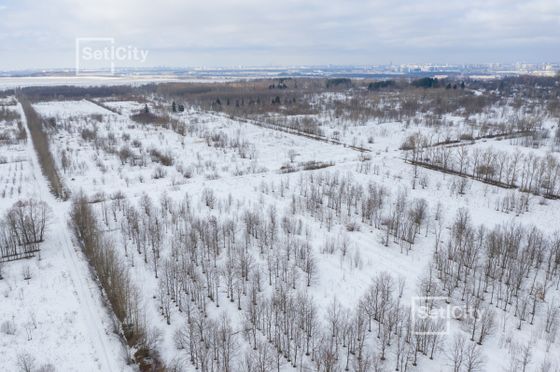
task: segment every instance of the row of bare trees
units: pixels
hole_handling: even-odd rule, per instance
[[[476,147],[472,149],[465,145],[456,147],[434,146],[414,146],[410,160],[414,165],[425,165],[463,176],[468,176],[481,181],[509,188],[518,188],[522,191],[553,198],[560,198],[560,162],[554,154],[548,154],[544,156],[539,156],[531,152],[527,154],[519,151],[509,152],[495,150],[491,148],[483,149]]]
[[[48,206],[45,202],[31,199],[17,201],[5,214],[0,220],[0,261],[9,261],[24,258],[33,257],[40,249],[40,244],[44,241],[50,218],[50,210]]]
[[[44,126],[44,120],[40,117],[31,104],[25,97],[20,96],[19,99],[26,117],[27,124],[30,134],[43,174],[47,179],[52,192],[57,197],[64,200],[68,199],[68,193],[63,184],[58,172],[54,158],[50,149],[48,132]]]
[[[162,366],[156,351],[152,349],[148,341],[149,337],[145,321],[146,321],[139,292],[129,273],[128,268],[116,251],[113,241],[103,235],[94,211],[84,195],[77,195],[72,202],[71,221],[75,233],[81,244],[84,253],[93,269],[107,299],[111,310],[117,319],[116,326],[117,332],[123,336],[129,347],[136,349],[135,360],[141,370],[159,370]]]

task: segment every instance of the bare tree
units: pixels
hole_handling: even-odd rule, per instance
[[[487,307],[483,309],[482,308],[481,312],[479,324],[479,335],[477,343],[480,345],[482,345],[484,339],[492,333],[494,329],[495,325],[495,315],[494,311],[489,307]]]
[[[452,343],[449,348],[447,352],[447,356],[451,364],[453,372],[461,372],[462,368],[466,363],[467,356],[466,355],[466,344],[465,346],[466,341],[464,337],[459,334],[455,334]]]
[[[471,343],[465,348],[464,359],[465,372],[478,372],[484,370],[485,362],[479,346],[475,343]]]
[[[21,372],[34,372],[35,370],[35,358],[30,354],[26,352],[17,355],[17,365],[19,368]]]

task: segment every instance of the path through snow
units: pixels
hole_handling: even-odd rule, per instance
[[[20,103],[18,103],[18,109],[28,134],[27,151],[33,171],[34,197],[47,203],[52,211],[52,220],[49,226],[49,236],[59,244],[51,246],[61,248],[67,266],[63,269],[68,275],[73,288],[67,288],[74,293],[81,310],[79,315],[85,324],[90,341],[94,349],[95,358],[99,371],[126,371],[130,370],[123,357],[125,351],[118,338],[112,331],[109,315],[101,300],[100,291],[96,284],[91,277],[88,264],[77,250],[72,240],[72,233],[68,224],[69,201],[64,202],[55,198],[50,191],[47,181],[41,171],[36,152],[31,140],[26,118]]]

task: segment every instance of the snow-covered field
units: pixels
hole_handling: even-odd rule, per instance
[[[50,195],[30,140],[0,146],[5,163],[0,164],[0,211],[2,215],[19,199],[34,198],[48,202],[53,217],[39,256],[2,263],[0,323],[11,325],[14,332],[0,331],[0,353],[7,370],[16,370],[26,352],[34,357],[36,366],[50,364],[57,370],[128,370],[127,357],[145,345],[171,370],[194,371],[352,370],[487,371],[552,371],[560,369],[560,347],[556,338],[560,317],[560,223],[560,200],[453,174],[410,164],[410,153],[401,149],[406,138],[420,133],[437,148],[446,139],[457,140],[468,131],[475,138],[460,142],[473,154],[490,149],[510,154],[556,158],[553,135],[529,149],[516,139],[482,138],[513,115],[511,107],[498,107],[470,118],[471,122],[487,122],[490,130],[469,125],[460,114],[446,115],[439,126],[427,125],[417,113],[418,121],[340,121],[327,110],[314,118],[322,122],[323,135],[334,143],[282,131],[193,106],[180,113],[171,113],[161,97],[146,97],[146,103],[127,99],[35,102],[32,107],[47,121],[50,149],[64,185],[74,197],[83,194],[97,221],[94,229],[133,282],[141,315],[127,315],[123,323],[139,318],[147,335],[127,352],[106,300],[68,223],[73,200],[61,201]],[[418,321],[417,307],[428,304],[434,309],[459,309],[461,314],[440,313],[429,321]],[[163,120],[155,124],[132,119],[147,110]],[[558,118],[543,117],[543,128],[553,134]],[[435,298],[426,303],[416,297]]]
[[[40,368],[45,371],[71,371],[128,370],[126,363],[127,355],[113,331],[112,315],[104,308],[99,289],[93,280],[88,266],[77,246],[67,224],[67,203],[60,202],[51,195],[36,158],[31,141],[1,147],[3,156],[8,157],[8,163],[0,165],[3,188],[0,206],[3,215],[19,199],[33,198],[47,202],[51,215],[47,236],[39,254],[34,258],[2,263],[2,279],[0,283],[1,304],[0,309],[0,319],[2,330],[0,334],[0,351],[3,363],[2,369],[8,371],[23,370],[24,364],[34,371]],[[20,113],[20,120],[25,120],[19,105],[13,109]],[[0,131],[6,127],[0,126]]]

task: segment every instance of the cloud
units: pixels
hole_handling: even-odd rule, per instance
[[[42,63],[53,66],[72,66],[75,38],[82,36],[112,36],[120,43],[150,50],[149,64],[178,66],[209,65],[315,64],[340,63],[371,64],[392,62],[444,62],[461,63],[524,60],[560,60],[560,8],[556,0],[473,0],[467,1],[449,0],[445,2],[430,0],[409,1],[399,0],[294,0],[274,1],[252,0],[218,0],[196,1],[162,0],[155,2],[144,0],[100,0],[89,2],[74,0],[47,0],[40,2],[28,0],[0,1],[3,20],[0,24],[0,68],[37,67]]]

